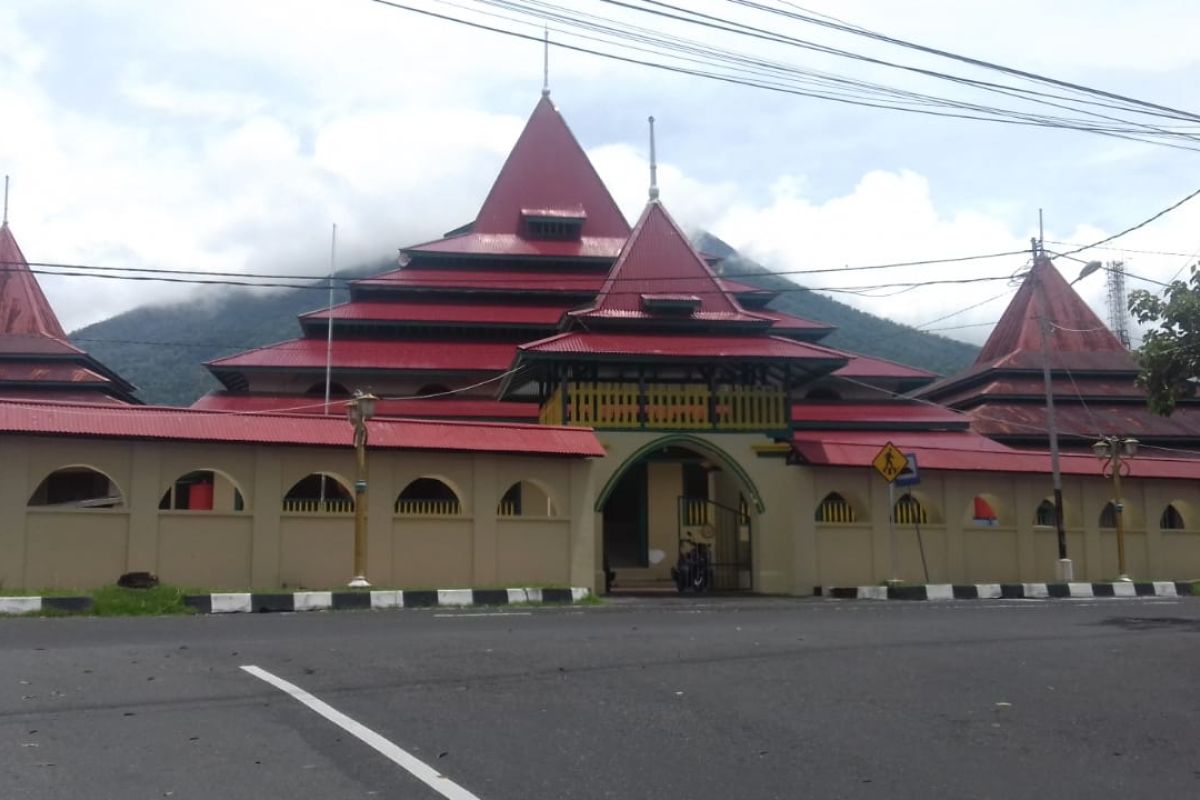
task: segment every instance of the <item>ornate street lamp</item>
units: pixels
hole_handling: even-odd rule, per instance
[[[346,404],[348,417],[354,429],[353,441],[355,446],[357,471],[355,486],[354,568],[354,576],[349,584],[349,588],[369,588],[370,584],[365,577],[367,556],[366,539],[367,470],[366,451],[368,436],[367,421],[374,416],[377,397],[370,393],[357,390],[354,395]]]
[[[1128,461],[1135,456],[1139,444],[1137,439],[1108,436],[1093,444],[1092,448],[1098,458],[1103,461],[1102,474],[1106,477],[1111,477],[1114,485],[1114,497],[1113,501],[1118,554],[1118,580],[1128,582],[1130,578],[1127,573],[1124,536],[1123,505],[1121,482],[1122,473],[1128,475],[1130,467]]]

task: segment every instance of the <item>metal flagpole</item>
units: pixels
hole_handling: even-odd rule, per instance
[[[324,415],[330,415],[333,336],[334,281],[336,266],[336,243],[337,225],[333,222],[331,236],[330,265],[328,283],[327,341],[324,401]],[[323,509],[325,505],[327,476],[322,472],[320,490],[320,503],[319,508]]]

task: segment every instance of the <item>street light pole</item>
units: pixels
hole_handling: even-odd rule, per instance
[[[348,585],[352,588],[369,588],[371,584],[366,579],[367,546],[366,539],[367,471],[366,448],[368,437],[367,422],[374,416],[375,404],[378,399],[372,394],[357,390],[351,400],[346,403],[348,417],[354,429],[354,443],[356,454],[355,511],[354,544],[354,576]]]
[[[1040,313],[1041,353],[1047,424],[1049,438],[1058,558],[1056,574],[1059,580],[1067,582],[1074,580],[1073,564],[1068,555],[1063,504],[1063,495],[1058,436],[1048,341],[1051,325],[1043,270],[1050,268],[1038,239],[1033,244],[1035,280]]]
[[[1131,438],[1122,438],[1115,436],[1106,436],[1092,445],[1094,452],[1103,461],[1102,472],[1107,478],[1111,474],[1114,486],[1114,510],[1118,557],[1119,581],[1127,582],[1131,580],[1127,572],[1124,535],[1123,504],[1121,481],[1121,471],[1129,469],[1128,461],[1137,453],[1138,440]]]

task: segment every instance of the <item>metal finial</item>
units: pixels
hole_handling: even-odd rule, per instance
[[[543,79],[542,96],[547,98],[550,94],[549,81],[549,32],[548,26],[544,28],[544,48]]]
[[[659,197],[659,189],[657,183],[657,170],[656,155],[655,132],[654,128],[655,118],[651,115],[648,119],[650,135],[650,177],[649,200],[656,201]]]
[[[5,175],[4,182],[3,211],[3,215],[1,224],[7,224],[8,222],[9,186],[10,179],[9,175]]]

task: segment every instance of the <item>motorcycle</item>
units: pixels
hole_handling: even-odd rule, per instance
[[[670,572],[680,594],[689,590],[699,593],[708,591],[712,585],[711,545],[694,541],[689,535],[679,542],[679,554],[676,566]]]

